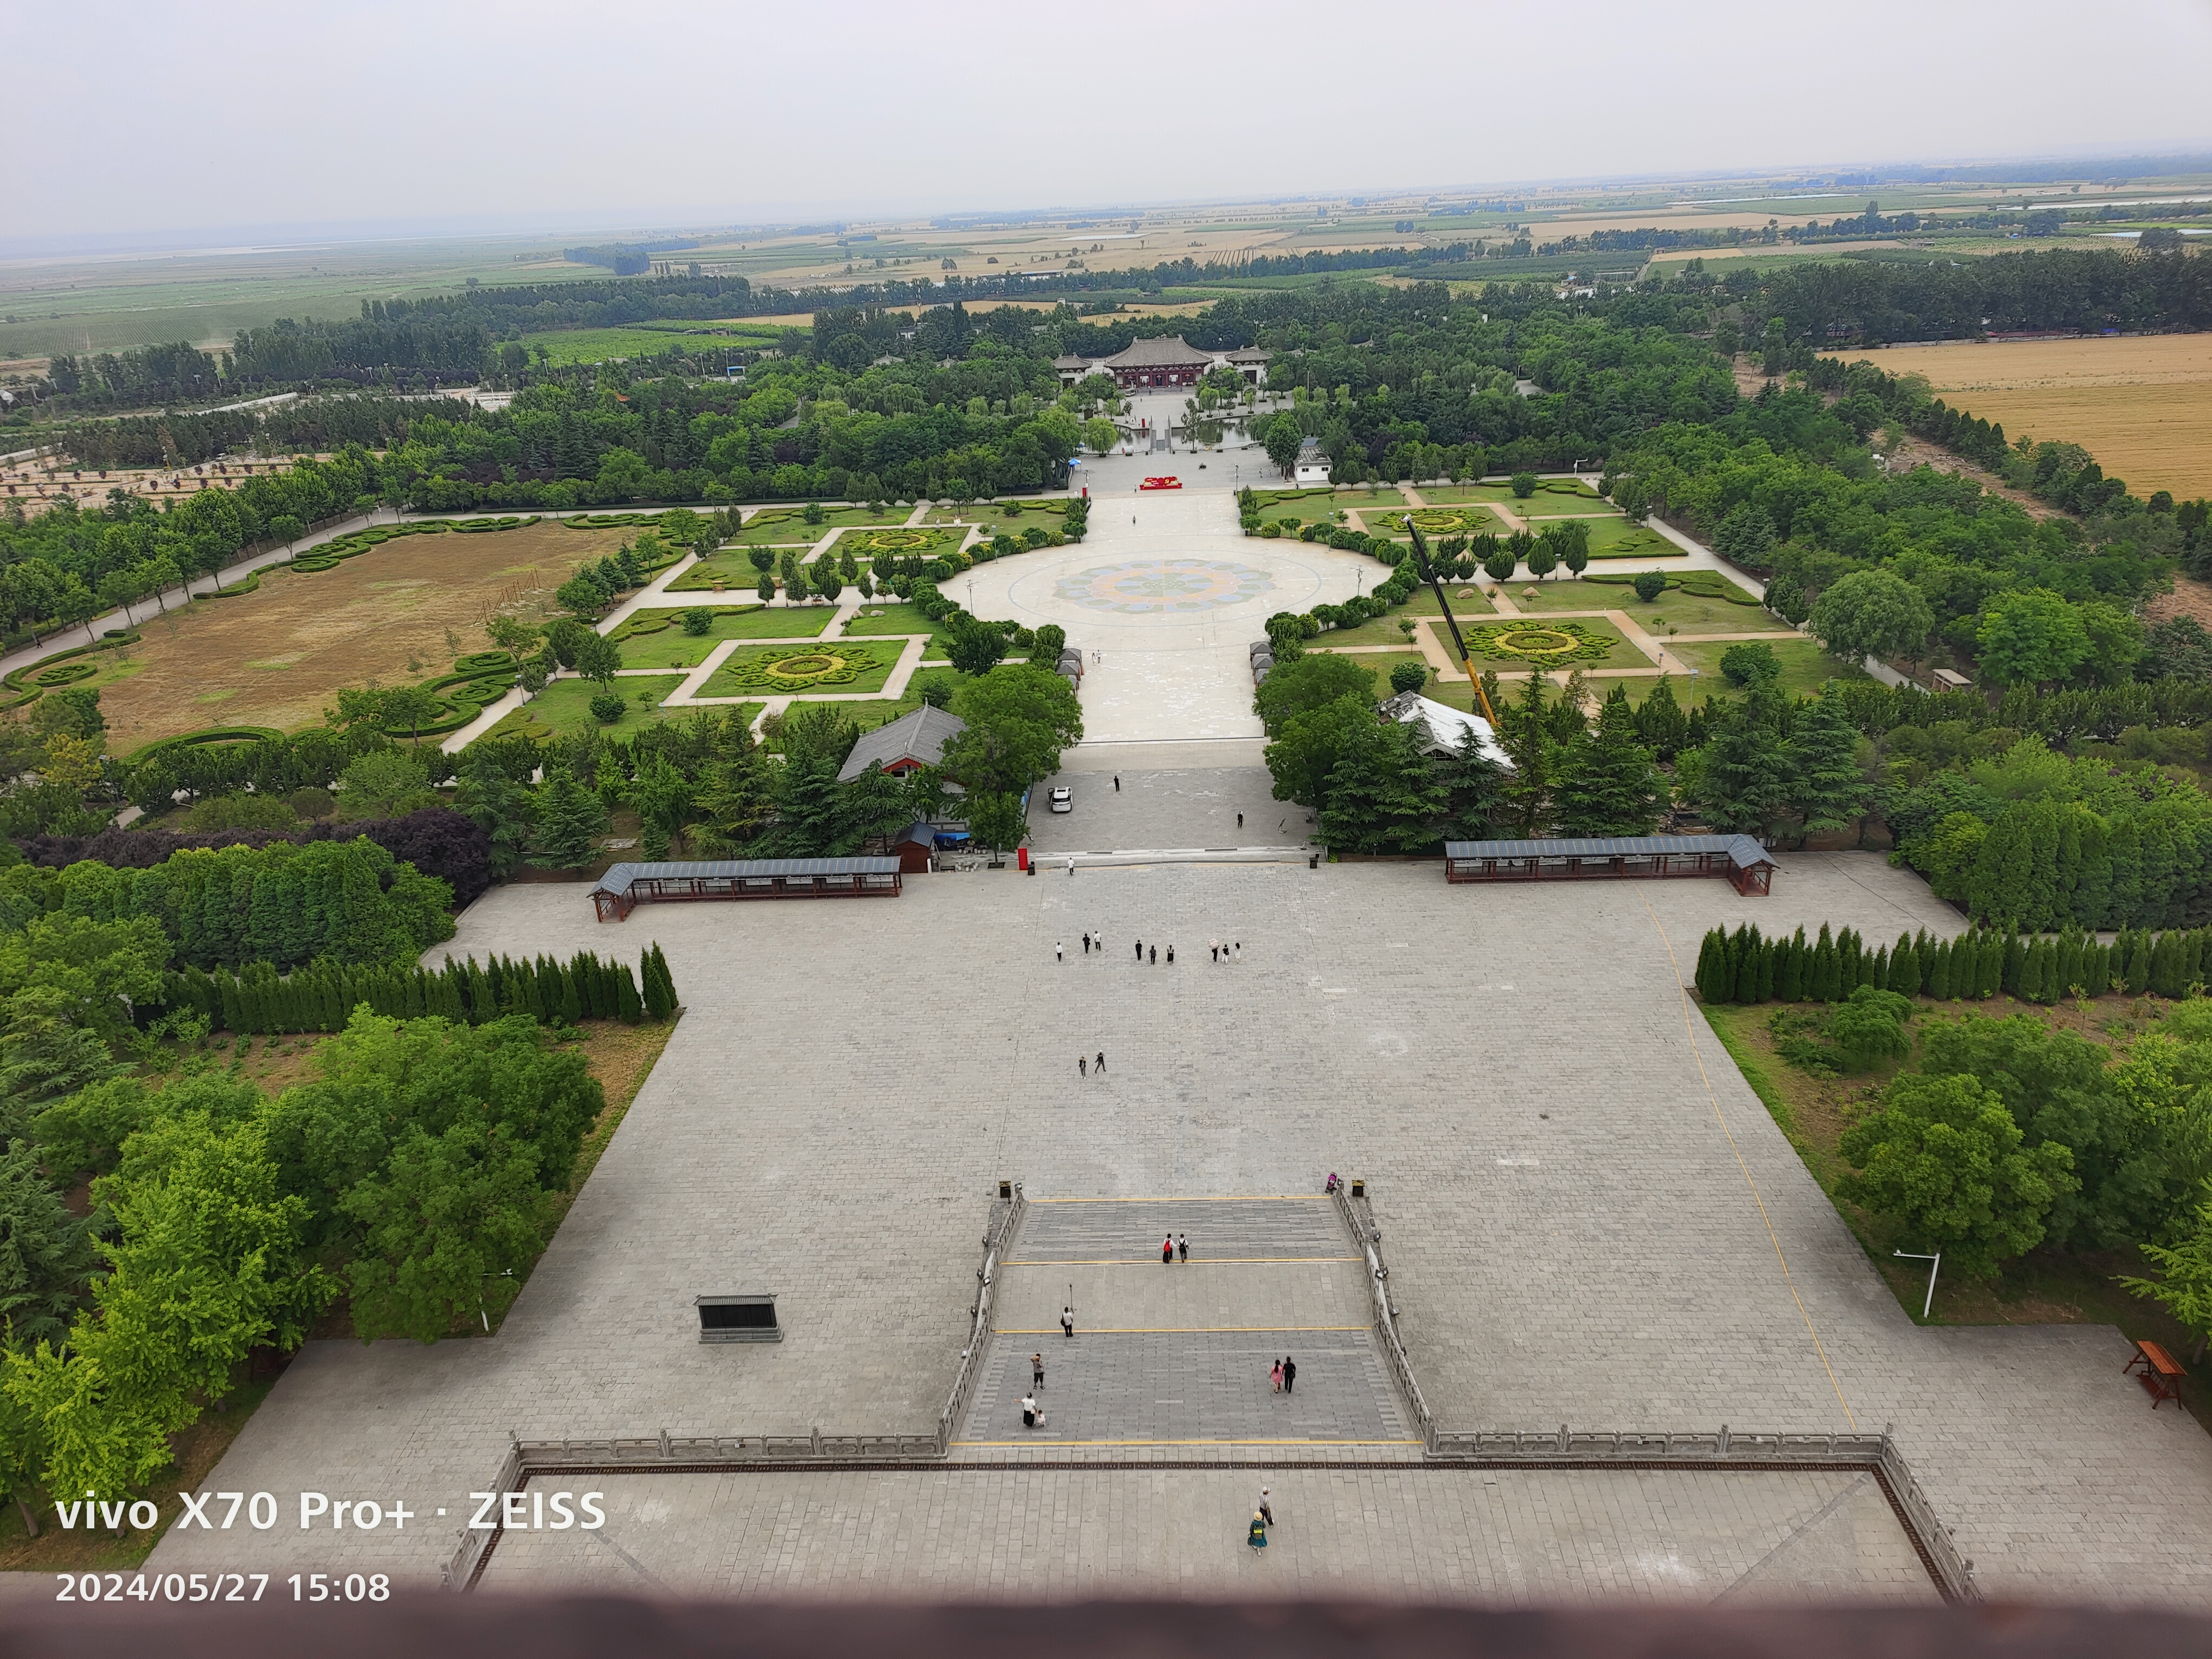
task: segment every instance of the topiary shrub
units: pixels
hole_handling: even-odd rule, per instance
[[[1389,680],[1394,691],[1402,693],[1420,691],[1426,683],[1427,669],[1420,663],[1408,661],[1396,664],[1390,672]]]
[[[709,607],[696,606],[685,609],[681,614],[681,626],[684,635],[694,637],[703,637],[712,630],[714,612]]]
[[[1513,474],[1510,481],[1510,492],[1516,500],[1527,500],[1535,493],[1539,482],[1535,475],[1525,471]]]
[[[1664,574],[1657,571],[1648,571],[1638,574],[1634,579],[1633,588],[1638,599],[1644,603],[1655,603],[1668,586],[1667,579]]]
[[[611,692],[600,692],[593,696],[589,702],[588,708],[594,719],[604,724],[611,725],[623,719],[626,711],[626,706],[622,697]]]

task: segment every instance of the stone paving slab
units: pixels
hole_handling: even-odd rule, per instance
[[[1530,1605],[1628,1598],[1662,1602],[1807,1605],[1847,1600],[1930,1605],[1936,1594],[1872,1477],[1858,1473],[1579,1472],[1303,1469],[1221,1471],[1010,1468],[943,1472],[592,1476],[609,1516],[603,1532],[508,1534],[490,1559],[483,1587],[507,1593],[548,1588],[755,1598],[1067,1599],[1132,1592],[1190,1597],[1354,1597]],[[1249,1547],[1245,1530],[1263,1483],[1277,1522],[1265,1551]]]
[[[1042,802],[1052,787],[1070,787],[1073,792],[1073,809],[1067,814],[1032,811],[1030,838],[1034,854],[1110,850],[1125,848],[1225,848],[1302,844],[1312,835],[1306,808],[1273,799],[1273,776],[1261,766],[1169,770],[1133,769],[1118,771],[1122,787],[1115,792],[1111,774],[1093,770],[1086,750],[1083,769],[1066,769],[1040,787],[1036,799]],[[1241,830],[1236,820],[1241,811],[1246,819]]]
[[[1030,1203],[1010,1261],[1129,1260],[1157,1261],[1164,1237],[1173,1232],[1193,1247],[1178,1262],[1293,1258],[1334,1261],[1349,1255],[1352,1244],[1330,1200],[1318,1196],[1252,1196],[1242,1199],[1135,1200],[1107,1203],[1048,1198]]]
[[[1902,1451],[1992,1594],[2212,1604],[2212,1443],[2190,1418],[2148,1409],[2111,1328],[1915,1329],[1680,990],[1707,927],[1850,925],[1878,942],[1910,926],[1955,933],[1956,915],[1876,855],[1783,854],[1772,898],[1744,898],[1715,880],[1447,887],[1437,865],[1202,865],[913,879],[896,901],[643,907],[624,925],[597,925],[582,884],[501,888],[462,916],[455,953],[665,950],[688,1013],[497,1338],[442,1345],[310,1343],[234,1443],[208,1487],[404,1500],[420,1518],[403,1534],[169,1534],[155,1565],[435,1574],[468,1498],[495,1469],[508,1436],[928,1431],[943,1403],[965,1334],[983,1214],[999,1178],[1021,1179],[1032,1198],[1311,1193],[1329,1170],[1367,1178],[1418,1376],[1443,1423],[1455,1428],[1804,1431],[1894,1425]],[[693,1295],[775,1290],[790,1328],[777,1345],[698,1345]],[[1177,969],[1137,968],[1127,954],[1135,935],[1184,944]],[[1052,964],[1051,945],[1091,926],[1109,934],[1104,956]],[[1073,1058],[1104,1048],[1112,1074],[1078,1091]],[[1242,963],[1206,964],[1208,934],[1242,938]],[[1130,1590],[1177,1582],[1145,1571],[1122,1534]],[[1675,1516],[1677,1528],[1731,1525],[1720,1510]],[[1669,1487],[1691,1510],[1720,1487]]]
[[[1045,1352],[1047,1426],[1024,1428],[1020,1402],[1031,1389],[1030,1345],[1024,1341],[995,1340],[958,1443],[1084,1441],[1110,1443],[1401,1442],[1415,1439],[1392,1395],[1392,1385],[1367,1330],[1249,1331],[1095,1333]],[[1289,1395],[1272,1391],[1269,1367],[1287,1352],[1298,1360],[1297,1384]]]
[[[1025,1339],[1033,1351],[1042,1339],[1064,1342],[1057,1321],[1072,1290],[1079,1336],[1103,1330],[1268,1327],[1275,1328],[1365,1328],[1372,1319],[1372,1302],[1355,1258],[1332,1261],[1198,1261],[1164,1269],[1155,1260],[1118,1266],[1006,1265],[997,1279],[994,1322],[1000,1331]]]

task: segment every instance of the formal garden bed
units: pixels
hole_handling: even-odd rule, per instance
[[[890,526],[842,531],[826,556],[842,558],[848,554],[855,559],[902,558],[935,559],[958,550],[967,537],[964,528]]]
[[[1686,550],[1656,531],[1620,517],[1584,520],[1589,536],[1589,555],[1592,560],[1674,558],[1687,557]]]
[[[904,648],[899,642],[836,640],[814,646],[744,646],[719,667],[700,695],[708,696],[781,696],[817,694],[867,694],[881,690]]]
[[[663,701],[678,688],[686,676],[680,673],[618,677],[605,687],[589,680],[568,676],[553,681],[522,707],[506,714],[484,735],[491,737],[525,736],[538,740],[591,730],[627,730],[641,723],[686,717],[694,710],[663,708]],[[603,723],[592,711],[591,702],[604,692],[617,696],[624,707],[621,720]]]
[[[1640,663],[1644,653],[1629,648],[1617,629],[1602,621],[1540,618],[1524,621],[1502,621],[1462,627],[1468,650],[1480,662],[1550,669],[1607,664],[1616,647]]]
[[[732,550],[701,559],[668,582],[664,592],[710,592],[738,596],[757,593],[761,574],[744,551]]]
[[[833,606],[714,606],[704,634],[692,634],[684,619],[691,608],[659,607],[635,612],[608,635],[623,647],[624,668],[696,667],[718,644],[732,640],[805,639],[820,635],[836,614]]]

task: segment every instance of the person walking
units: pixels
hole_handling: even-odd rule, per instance
[[[1250,1522],[1248,1532],[1248,1543],[1250,1547],[1262,1550],[1267,1547],[1265,1516],[1261,1511],[1255,1510]]]
[[[1158,951],[1157,945],[1151,949],[1149,962],[1149,965],[1158,965]],[[1170,961],[1172,964],[1172,948],[1170,945]]]
[[[1164,1265],[1172,1265],[1174,1259],[1174,1243],[1172,1234],[1163,1239],[1162,1259]]]
[[[1144,960],[1144,947],[1139,939],[1135,943],[1135,951],[1138,961],[1141,963]]]
[[[1281,1362],[1278,1361],[1271,1366],[1270,1376],[1273,1393],[1280,1394],[1283,1389],[1283,1379]]]
[[[1220,950],[1219,942],[1216,940],[1209,940],[1209,950],[1211,957],[1217,962],[1219,960]]]
[[[1272,1511],[1270,1489],[1263,1485],[1261,1492],[1257,1511],[1269,1528],[1277,1523]]]
[[[1033,1395],[1025,1395],[1021,1401],[1022,1421],[1025,1427],[1038,1427],[1043,1425],[1043,1413]]]
[[[1103,1077],[1105,1073],[1106,1064],[1103,1051],[1099,1051],[1094,1059],[1094,1065],[1097,1074]]]
[[[1033,1375],[1033,1391],[1041,1395],[1044,1382],[1044,1368],[1041,1352],[1033,1353],[1031,1362]]]
[[[1065,1340],[1072,1340],[1074,1324],[1072,1310],[1072,1306],[1065,1307],[1060,1321]]]
[[[1064,948],[1062,943],[1055,940],[1055,963],[1061,963],[1064,959]]]
[[[1115,793],[1120,793],[1121,788],[1121,781],[1117,773],[1113,781]]]
[[[1168,948],[1167,959],[1169,964],[1173,965],[1175,959],[1175,951],[1171,943]]]
[[[1188,1256],[1188,1249],[1187,1235],[1178,1233],[1177,1237],[1177,1247],[1179,1257],[1182,1261],[1187,1262]]]
[[[1285,1391],[1286,1395],[1293,1392],[1297,1368],[1294,1362],[1288,1355],[1281,1361]]]
[[[1081,937],[1083,951],[1086,957],[1091,954],[1091,935],[1086,931]]]
[[[1241,941],[1234,943],[1232,949],[1233,956],[1235,960],[1241,963]]]
[[[1240,830],[1244,827],[1244,814],[1241,811],[1237,814],[1237,826]]]
[[[1085,1057],[1079,1055],[1079,1077],[1087,1076],[1087,1071],[1088,1062]]]

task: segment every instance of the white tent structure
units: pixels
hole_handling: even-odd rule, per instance
[[[1473,732],[1479,750],[1506,770],[1514,770],[1513,763],[1499,744],[1491,723],[1480,716],[1454,708],[1413,692],[1404,692],[1378,705],[1379,712],[1402,723],[1420,725],[1428,735],[1423,748],[1433,757],[1456,756],[1461,750],[1467,732]]]

